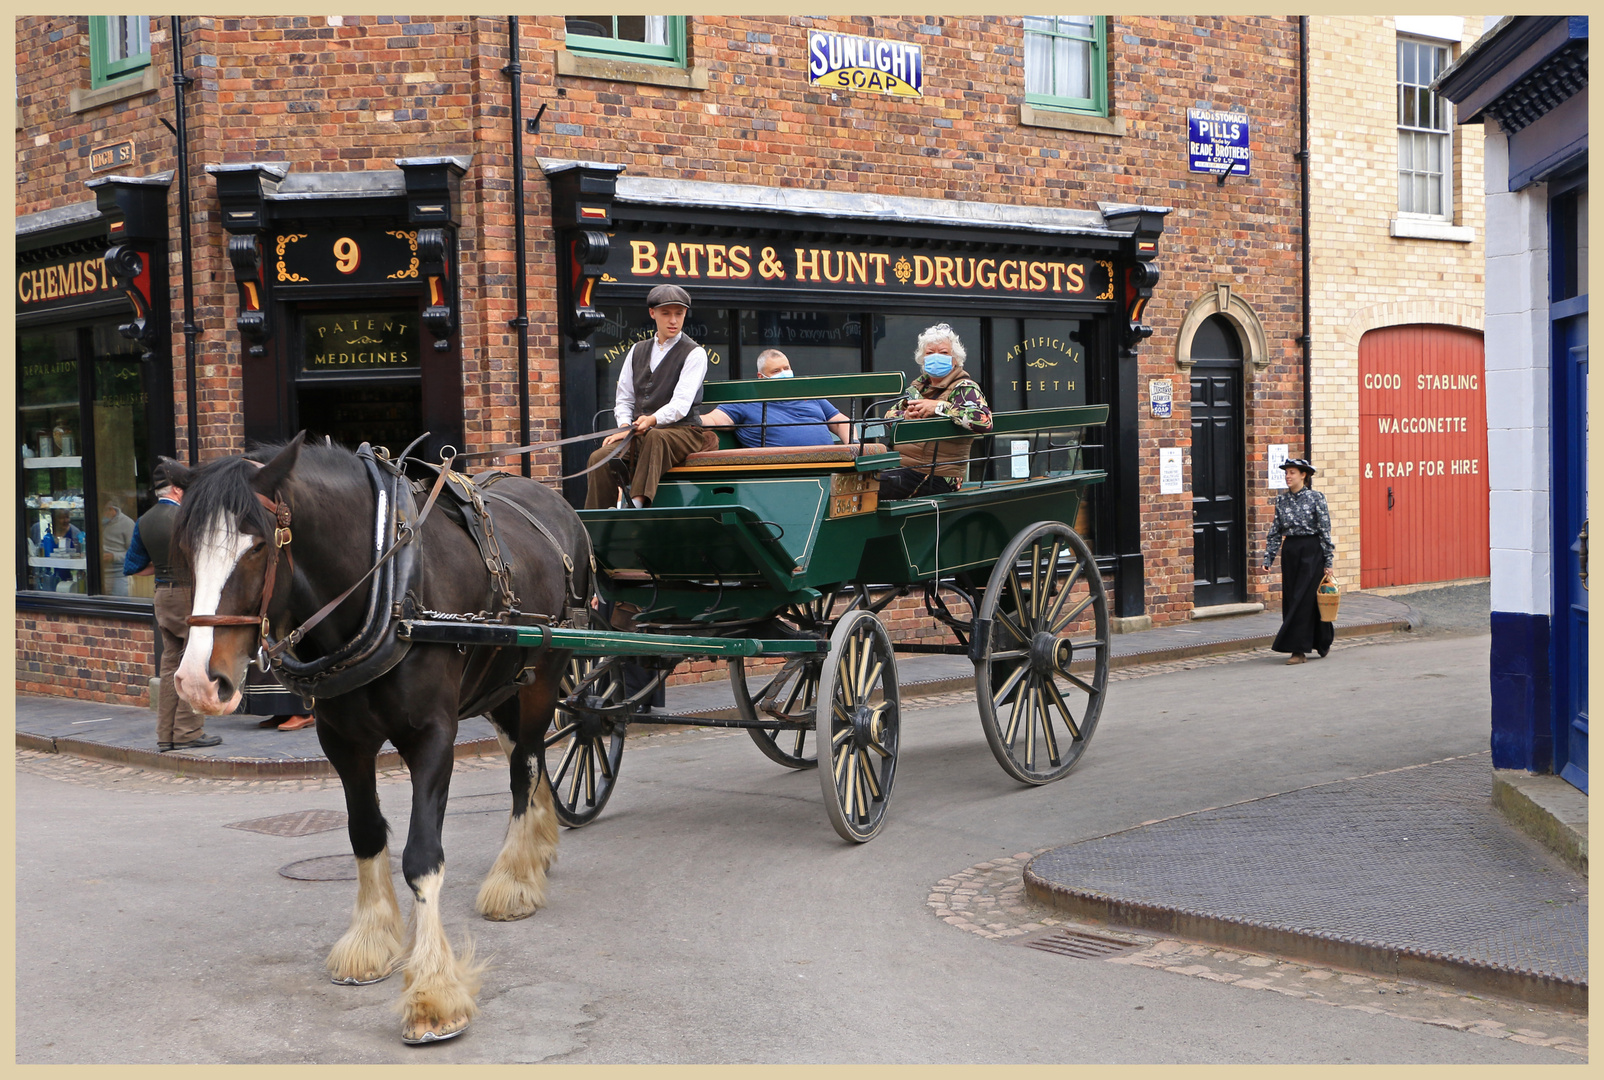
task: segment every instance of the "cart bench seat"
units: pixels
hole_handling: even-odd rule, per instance
[[[858,458],[886,454],[886,448],[881,443],[866,444],[837,444],[777,447],[739,447],[695,452],[689,455],[678,465],[669,470],[672,474],[733,466],[833,465],[843,467],[856,464]]]

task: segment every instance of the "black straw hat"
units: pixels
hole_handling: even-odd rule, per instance
[[[1308,475],[1315,475],[1317,471],[1306,459],[1296,458],[1288,458],[1283,462],[1282,469],[1295,467],[1301,470]]]

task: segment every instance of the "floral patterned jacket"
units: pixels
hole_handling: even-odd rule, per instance
[[[1307,486],[1296,492],[1286,491],[1277,496],[1274,517],[1269,533],[1263,565],[1266,569],[1272,565],[1281,548],[1283,538],[1289,536],[1319,536],[1325,568],[1332,568],[1334,557],[1334,547],[1331,537],[1329,512],[1323,493]]]
[[[978,434],[989,432],[992,427],[991,410],[978,384],[966,374],[961,375],[952,394],[947,400],[937,402],[935,416],[951,418],[957,425]],[[887,411],[887,418],[901,417],[909,403],[925,398],[938,396],[941,392],[933,387],[935,380],[922,373],[909,384],[903,400]]]

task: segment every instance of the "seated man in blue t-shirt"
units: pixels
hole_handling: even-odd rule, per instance
[[[736,427],[736,440],[745,447],[768,447],[829,445],[837,438],[842,443],[851,442],[850,421],[825,399],[812,399],[724,404],[703,415],[702,422],[707,427]],[[790,378],[793,374],[788,358],[778,349],[768,349],[757,357],[758,379]]]

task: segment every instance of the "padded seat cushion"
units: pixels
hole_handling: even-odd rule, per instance
[[[829,463],[850,463],[858,457],[859,445],[855,443],[807,446],[738,448],[695,452],[687,456],[676,468],[701,467],[724,465]],[[886,452],[882,444],[867,444],[863,449],[870,454]]]

